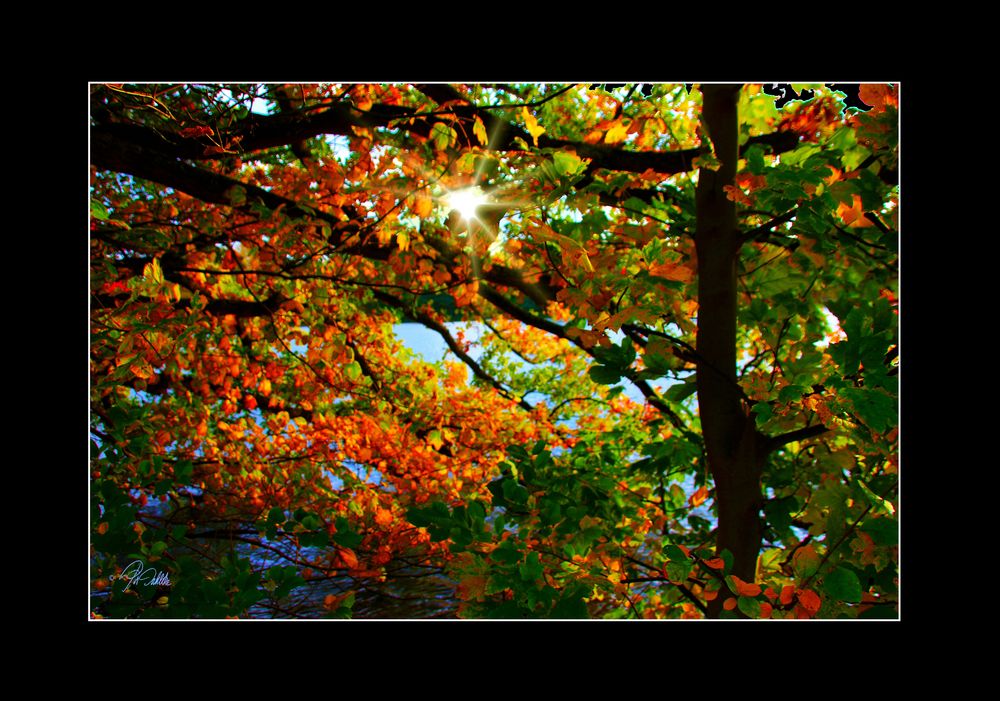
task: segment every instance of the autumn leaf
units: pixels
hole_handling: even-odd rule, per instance
[[[484,147],[488,145],[488,136],[482,119],[477,115],[474,120],[473,132],[480,144]]]
[[[604,136],[605,143],[610,144],[615,144],[624,141],[628,133],[628,127],[620,121],[618,121],[608,129]]]
[[[544,133],[545,129],[539,125],[537,119],[528,111],[527,107],[522,107],[522,116],[525,122],[528,133],[531,135],[534,145],[537,146],[537,137]]]
[[[730,575],[729,579],[735,593],[741,596],[754,597],[758,596],[762,591],[761,587],[754,583],[749,583],[745,582],[735,575]]]
[[[358,560],[353,550],[346,548],[338,548],[337,551],[339,558],[348,569],[358,569]]]
[[[872,83],[863,83],[859,89],[859,96],[862,101],[872,107],[871,114],[877,114],[885,110],[886,107],[898,105],[898,100],[896,96],[896,89],[895,85]]]
[[[837,214],[848,227],[855,228],[862,228],[874,226],[872,222],[864,216],[864,211],[860,195],[854,193],[853,198],[853,204],[850,206],[842,202],[838,205]]]
[[[897,365],[899,288],[897,249],[883,236],[864,232],[870,248],[824,231],[832,221],[848,232],[879,223],[864,211],[883,212],[889,226],[904,203],[896,180],[898,85],[862,86],[870,111],[846,110],[833,85],[813,85],[817,96],[778,107],[763,86],[640,84],[374,84],[370,83],[93,84],[89,189],[89,479],[92,510],[91,581],[108,581],[131,552],[180,568],[166,601],[147,610],[168,619],[350,616],[359,590],[358,617],[491,617],[798,618],[883,615],[898,598]],[[433,196],[477,184],[493,199],[475,218],[450,217]],[[775,451],[762,474],[753,450],[727,450],[743,429],[748,403]],[[110,585],[92,605],[95,617],[145,616]],[[737,484],[741,473],[756,475],[767,502],[765,533]],[[717,382],[713,358],[736,363],[740,393]],[[414,346],[413,327],[442,341],[442,356]],[[741,156],[727,182],[709,174],[732,152]],[[488,143],[494,122],[508,122],[517,134]],[[236,550],[217,540],[221,528],[241,535]],[[700,225],[728,220],[738,202],[737,228]],[[719,110],[738,98],[739,123]],[[744,236],[771,226],[770,241]]]
[[[696,490],[688,499],[689,504],[692,508],[696,508],[705,502],[709,495],[709,490],[703,485]]]
[[[670,280],[685,282],[689,282],[694,279],[695,271],[686,263],[671,261],[667,261],[660,263],[654,263],[650,265],[648,269],[650,274]]]
[[[196,126],[184,128],[180,131],[180,135],[184,138],[194,138],[202,136],[208,136],[214,133],[212,128],[207,126]]]
[[[434,204],[432,198],[427,194],[422,192],[414,198],[413,212],[420,218],[424,219],[430,216],[434,209]]]
[[[798,578],[803,579],[807,579],[813,575],[818,569],[820,564],[820,557],[812,545],[809,544],[798,549],[793,556],[792,561],[792,565]]]
[[[797,590],[796,595],[800,604],[813,615],[820,609],[822,603],[820,597],[813,591],[807,589]]]

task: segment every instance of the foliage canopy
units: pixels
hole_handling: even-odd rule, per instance
[[[610,618],[893,618],[897,616],[897,210],[898,85],[792,85],[781,101],[764,85],[96,84],[91,87],[91,616],[107,618],[343,617]],[[442,337],[449,355],[430,363],[401,342],[397,324],[420,323]]]

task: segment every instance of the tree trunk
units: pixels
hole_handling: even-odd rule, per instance
[[[754,581],[763,528],[759,514],[762,503],[759,481],[764,458],[763,441],[743,403],[736,375],[737,261],[740,245],[735,203],[727,198],[724,186],[734,184],[738,157],[738,124],[737,105],[740,89],[739,85],[703,85],[703,119],[720,165],[716,171],[700,167],[696,192],[696,242],[698,273],[697,388],[701,422],[710,471],[714,479],[718,521],[716,548],[718,554],[727,549],[734,557],[731,573],[748,582]],[[709,603],[709,617],[718,617],[729,591],[724,586],[718,597]]]

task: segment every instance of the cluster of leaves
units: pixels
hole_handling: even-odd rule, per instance
[[[91,489],[93,613],[94,617],[306,617],[389,616],[698,618],[721,596],[724,614],[766,618],[895,616],[897,505],[896,87],[861,86],[867,112],[846,105],[847,95],[823,85],[792,86],[814,96],[779,106],[759,85],[740,91],[740,168],[726,195],[737,204],[741,230],[737,342],[739,390],[758,431],[777,438],[761,479],[764,538],[754,582],[733,575],[731,554],[713,548],[717,510],[695,397],[699,365],[695,174],[719,165],[700,118],[702,91],[685,85],[107,85],[92,86],[91,301]],[[429,363],[399,341],[394,325],[418,322],[440,335],[450,354]],[[472,222],[449,211],[447,193],[475,184],[491,195]],[[170,577],[153,586],[128,575],[135,560]]]

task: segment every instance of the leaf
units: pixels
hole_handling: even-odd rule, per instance
[[[531,112],[526,107],[522,107],[522,116],[525,122],[527,131],[532,137],[534,145],[538,146],[537,137],[544,133],[545,129],[539,125],[537,120]]]
[[[810,613],[815,614],[820,608],[822,604],[820,597],[815,592],[805,589],[796,591],[796,597],[798,598],[800,605]]]
[[[809,544],[797,549],[792,559],[792,565],[798,579],[807,579],[817,572],[820,564],[820,557],[813,546]]]
[[[556,170],[560,176],[569,177],[579,174],[586,166],[582,159],[576,155],[576,153],[569,151],[558,151],[553,154],[553,158]]]
[[[414,214],[422,219],[428,218],[434,210],[434,204],[432,198],[424,192],[420,192],[414,199],[413,210]]]
[[[589,368],[588,373],[591,379],[595,382],[599,384],[609,385],[617,383],[621,378],[621,372],[615,368],[604,365],[595,364]]]
[[[728,575],[727,580],[732,591],[742,597],[755,597],[761,594],[762,590],[760,586],[754,583],[748,583],[734,575]]]
[[[473,128],[473,132],[480,144],[484,147],[488,145],[488,136],[482,119],[477,115],[474,120]]]
[[[344,374],[352,382],[356,381],[362,376],[362,369],[359,363],[355,361],[353,361],[344,365]]]
[[[860,603],[862,595],[862,588],[857,576],[853,571],[843,567],[839,567],[825,575],[823,580],[824,590],[827,594],[835,599],[849,603]]]
[[[869,518],[859,525],[859,529],[869,535],[875,544],[882,545],[896,545],[899,540],[899,524],[896,519],[887,517]]]
[[[664,397],[670,401],[679,402],[695,393],[697,389],[696,383],[692,382],[685,382],[673,385],[664,393]]]
[[[847,387],[840,391],[840,396],[851,403],[856,414],[873,430],[878,433],[882,433],[898,424],[898,407],[896,399],[880,388],[863,388]]]
[[[434,144],[436,149],[441,151],[445,150],[451,146],[457,138],[457,134],[453,128],[443,122],[435,122],[432,126],[429,136]]]
[[[739,596],[737,600],[737,605],[740,611],[751,618],[760,618],[762,611],[761,603],[755,599],[747,596]]]
[[[90,203],[90,208],[91,216],[97,219],[104,221],[108,220],[110,216],[106,207],[98,201],[92,199]]]
[[[704,485],[700,487],[689,497],[688,502],[691,507],[694,508],[698,507],[706,501],[709,495],[708,489]]]
[[[628,127],[619,121],[606,132],[604,139],[605,143],[610,144],[615,144],[624,141],[628,133]]]

